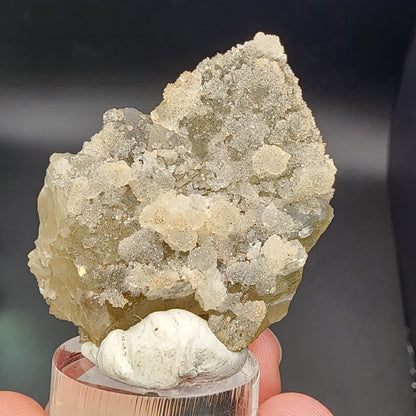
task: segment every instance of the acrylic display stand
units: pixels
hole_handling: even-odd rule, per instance
[[[173,389],[165,390],[148,390],[131,386],[113,380],[103,375],[97,367],[81,354],[81,348],[78,337],[67,341],[58,348],[53,356],[49,416],[253,416],[257,415],[259,379],[259,370],[256,358],[250,353],[244,366],[239,372],[231,377],[216,382],[205,382],[198,384],[185,384]]]

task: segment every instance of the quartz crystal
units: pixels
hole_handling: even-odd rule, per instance
[[[104,115],[102,130],[85,143],[78,154],[52,154],[38,202],[40,225],[36,248],[29,254],[31,271],[36,275],[42,294],[50,306],[51,313],[78,326],[82,341],[90,340],[98,345],[112,329],[127,330],[152,312],[176,308],[185,309],[207,320],[211,330],[228,349],[239,352],[270,324],[283,318],[300,281],[308,252],[331,221],[333,214],[329,203],[336,170],[328,155],[310,110],[303,100],[298,81],[287,63],[287,58],[277,36],[258,33],[252,40],[201,62],[193,72],[185,72],[165,89],[162,102],[148,116],[132,108],[108,110]]]

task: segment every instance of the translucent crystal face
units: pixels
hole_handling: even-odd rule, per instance
[[[336,168],[327,154],[310,110],[303,100],[297,79],[286,62],[286,57],[278,37],[259,33],[250,41],[201,62],[193,72],[184,72],[175,83],[166,87],[162,103],[147,116],[131,108],[106,111],[102,130],[86,143],[78,154],[53,154],[38,201],[40,228],[35,250],[30,253],[29,265],[53,314],[78,325],[83,340],[91,340],[97,344],[114,328],[127,329],[154,311],[175,308],[186,309],[206,319],[212,331],[231,350],[239,350],[247,346],[266,326],[283,318],[300,281],[307,253],[332,219],[332,210],[329,205]]]

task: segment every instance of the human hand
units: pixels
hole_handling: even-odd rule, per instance
[[[271,330],[267,329],[249,346],[250,351],[256,355],[260,369],[259,409],[258,416],[333,416],[331,412],[327,409],[319,402],[311,397],[300,393],[281,393],[281,383],[279,367],[282,355],[281,345]]]
[[[42,408],[39,404],[29,397],[24,395],[20,393],[8,391],[0,391],[0,416],[43,416],[48,415],[48,412]]]
[[[249,348],[256,356],[258,360],[261,374],[260,379],[260,385],[259,400],[260,404],[258,416],[333,416],[331,412],[320,403],[311,397],[298,393],[281,393],[281,383],[279,370],[279,366],[281,358],[281,348],[279,342],[270,330],[266,330],[260,335],[256,341],[251,344]],[[4,391],[0,393],[0,416],[44,416],[49,413],[32,399],[19,393]]]

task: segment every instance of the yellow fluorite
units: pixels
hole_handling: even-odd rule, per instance
[[[287,64],[287,59],[278,37],[259,33],[252,40],[201,62],[193,72],[184,72],[175,83],[166,86],[163,102],[147,116],[132,108],[110,110],[105,113],[103,129],[86,143],[78,154],[52,154],[39,201],[40,228],[35,250],[30,253],[30,268],[37,278],[41,292],[56,317],[71,321],[78,326],[83,341],[91,340],[97,344],[114,328],[127,329],[154,311],[176,308],[186,309],[206,319],[212,331],[231,350],[239,350],[247,346],[264,328],[283,317],[300,281],[307,253],[332,219],[332,210],[329,204],[336,170],[332,161],[325,153],[325,147],[310,110],[303,100],[297,79]]]

